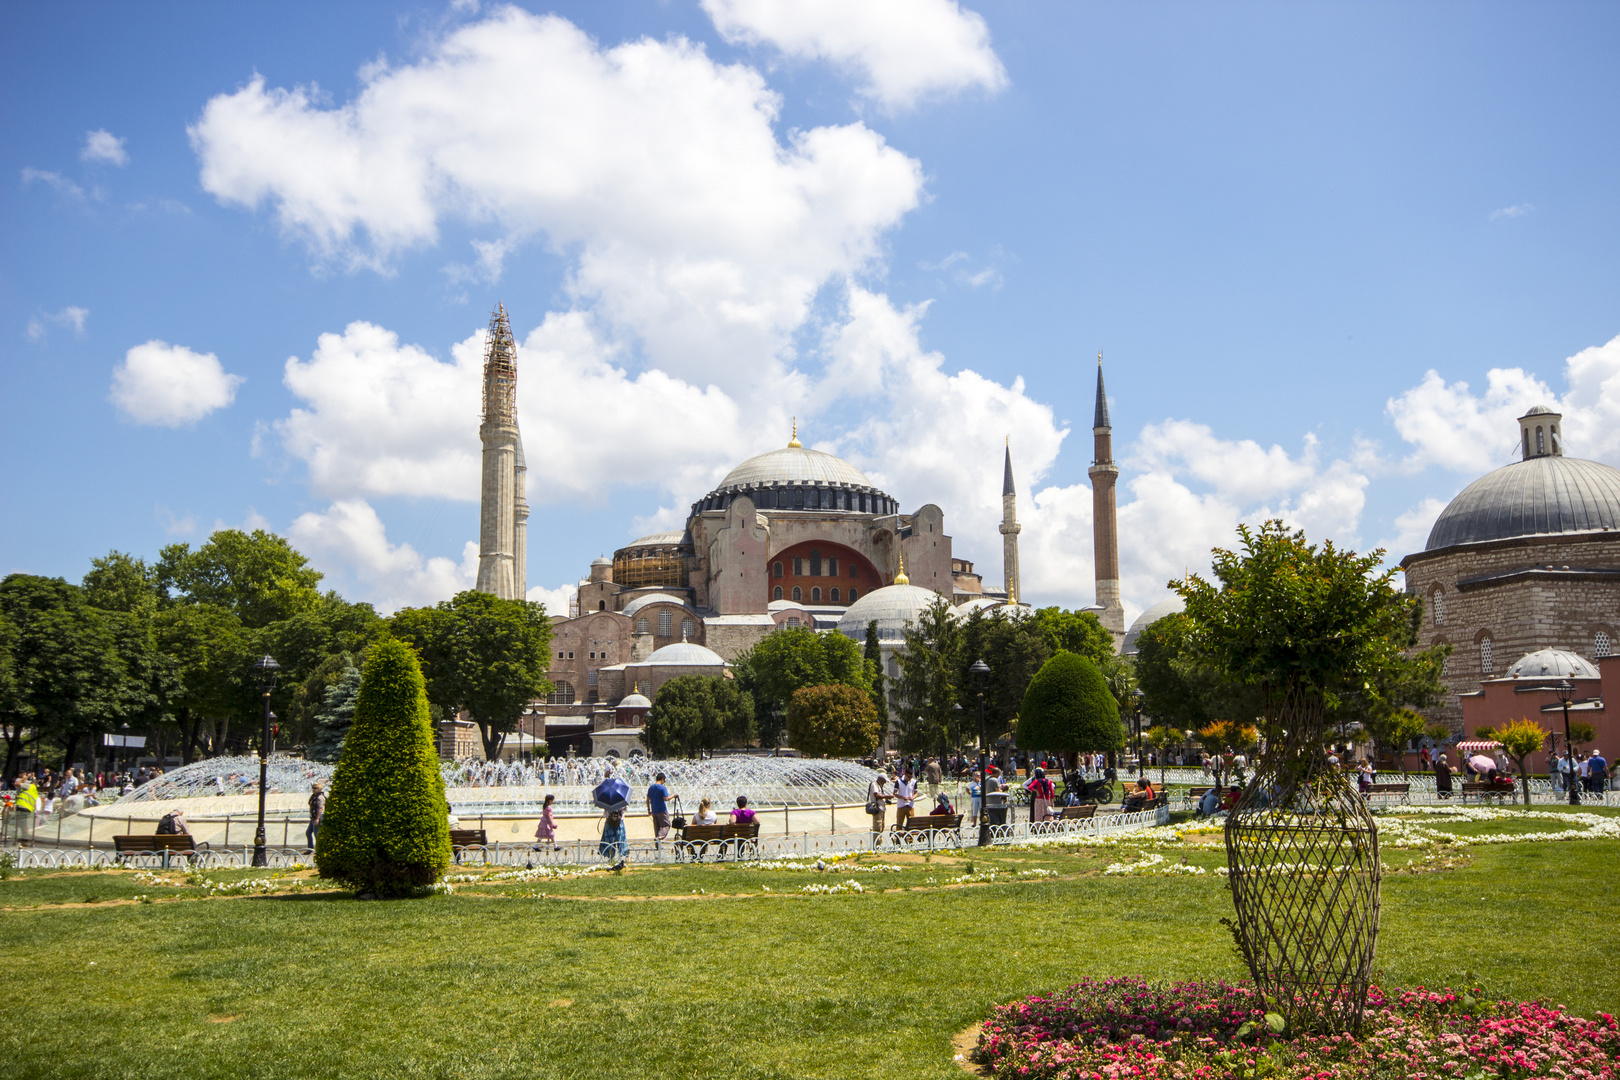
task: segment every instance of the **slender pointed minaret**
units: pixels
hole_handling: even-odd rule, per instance
[[[1018,551],[1018,535],[1022,530],[1016,519],[1016,494],[1010,456],[1010,440],[1009,436],[1006,450],[1002,499],[1003,503],[1003,520],[999,528],[1004,540],[1004,585],[1009,603],[1019,603],[1020,597]]]
[[[1124,611],[1121,600],[1115,490],[1119,470],[1112,457],[1110,422],[1102,368],[1102,354],[1099,349],[1094,425],[1094,461],[1088,471],[1093,484],[1094,560],[1097,615],[1103,626],[1113,633],[1117,650],[1125,634]]]
[[[527,505],[521,487],[525,475],[516,406],[515,345],[504,305],[498,304],[490,323],[483,375],[483,415],[480,433],[482,452],[480,555],[476,589],[507,599],[523,598],[521,560],[526,554]],[[519,506],[523,530],[519,533]]]

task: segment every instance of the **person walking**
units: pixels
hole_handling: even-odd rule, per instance
[[[536,838],[541,844],[536,846],[549,844],[553,850],[557,850],[556,839],[556,822],[553,808],[555,800],[555,794],[549,792],[544,798],[542,813],[536,831]]]
[[[323,819],[327,796],[322,782],[318,780],[313,782],[312,789],[308,804],[308,824],[306,830],[307,847],[312,853],[315,849],[318,835]]]
[[[646,789],[646,804],[651,821],[655,840],[661,841],[667,838],[670,830],[671,817],[668,805],[671,795],[666,783],[666,774],[661,771],[656,774],[654,783]]]
[[[606,810],[603,819],[603,827],[599,845],[599,853],[602,857],[615,860],[614,869],[622,867],[628,852],[628,841],[624,821],[624,810]]]

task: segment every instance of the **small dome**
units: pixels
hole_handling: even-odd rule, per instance
[[[703,646],[683,641],[665,646],[655,651],[645,660],[634,666],[652,665],[667,666],[704,666],[723,667],[727,664],[718,654]]]
[[[660,603],[669,603],[685,607],[685,601],[673,595],[665,593],[651,593],[638,597],[626,604],[620,613],[628,617],[632,617],[644,608],[650,605]]]
[[[1500,468],[1471,483],[1453,499],[1436,520],[1424,549],[1429,552],[1454,546],[1527,536],[1620,529],[1620,470],[1595,461],[1552,455],[1531,457]]]
[[[639,693],[632,693],[621,700],[615,708],[619,709],[650,708],[652,704],[648,698]]]
[[[837,627],[840,632],[857,641],[864,641],[868,625],[875,620],[878,625],[879,639],[901,640],[908,625],[915,626],[924,610],[940,598],[940,594],[928,589],[907,584],[886,586],[863,595],[843,613]]]
[[[1572,652],[1554,649],[1543,649],[1524,656],[1508,669],[1507,678],[1572,678],[1595,679],[1600,677],[1598,670],[1592,663]]]
[[[604,555],[598,557],[591,562],[591,567],[612,567],[612,560]]]
[[[1526,416],[1541,415],[1561,415],[1554,409],[1546,405],[1538,404],[1527,411]]]
[[[1160,619],[1168,615],[1179,613],[1185,610],[1185,602],[1178,594],[1165,599],[1147,609],[1133,621],[1123,640],[1121,650],[1122,655],[1136,655],[1136,641],[1142,631]]]

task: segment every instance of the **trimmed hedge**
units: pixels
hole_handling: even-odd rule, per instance
[[[450,864],[447,802],[434,742],[423,678],[415,653],[403,643],[387,637],[373,646],[365,664],[352,722],[334,777],[314,856],[320,875],[381,896],[399,895],[436,882]]]
[[[1017,730],[1017,743],[1022,749],[1061,752],[1116,752],[1124,746],[1124,730],[1116,703],[1098,666],[1088,658],[1069,652],[1058,652],[1045,663],[1030,683],[1022,703]]]

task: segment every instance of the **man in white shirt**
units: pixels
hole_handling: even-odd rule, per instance
[[[894,828],[897,831],[903,830],[907,822],[914,814],[914,804],[916,792],[916,782],[908,770],[903,769],[895,785],[894,793],[896,801],[896,820]]]

